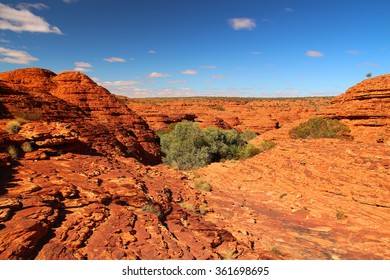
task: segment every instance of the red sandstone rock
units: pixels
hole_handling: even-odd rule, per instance
[[[58,75],[46,70],[30,69],[0,74],[0,191],[0,259],[389,259],[390,217],[390,151],[388,146],[380,143],[339,140],[291,140],[287,134],[290,129],[306,119],[317,115],[317,110],[329,103],[330,99],[276,100],[223,100],[213,99],[144,103],[137,101],[128,105],[145,118],[153,129],[165,128],[174,121],[191,118],[201,123],[202,127],[219,124],[239,130],[250,129],[262,134],[252,141],[256,143],[273,138],[277,143],[276,147],[245,161],[233,161],[213,164],[200,170],[183,172],[171,169],[164,165],[146,166],[132,158],[119,156],[132,147],[128,153],[141,160],[145,153],[150,154],[155,144],[145,122],[134,113],[116,102],[106,91],[95,84],[86,76],[78,73],[66,73]],[[367,126],[355,127],[356,121],[349,113],[360,116],[363,124],[376,120],[383,121],[379,129],[387,128],[386,118],[379,117],[387,114],[387,77],[364,81],[361,86],[336,99],[324,115],[348,121],[354,134]],[[7,121],[17,114],[26,113],[43,107],[40,120],[27,121],[18,134],[12,135],[3,131]],[[18,160],[10,160],[4,150],[10,145],[20,146],[25,141],[32,141],[35,151],[26,153]],[[193,188],[195,180],[204,180],[211,184],[213,191],[207,192]],[[342,112],[341,99],[348,110]],[[96,96],[103,100],[100,105],[96,101]]]
[[[311,99],[301,99],[292,101],[287,99],[283,99],[275,101],[271,99],[258,100],[227,98],[214,98],[174,99],[170,100],[160,99],[151,99],[149,103],[141,99],[127,99],[119,97],[130,108],[144,118],[152,129],[156,131],[167,128],[169,124],[183,120],[193,120],[199,123],[202,128],[210,126],[216,126],[225,129],[233,128],[239,131],[247,130],[251,130],[259,134],[279,128],[292,122],[307,117],[313,116],[319,108],[329,105],[330,99],[319,98]]]
[[[55,120],[64,123],[72,123],[69,133],[78,134],[77,140],[103,154],[119,154],[134,157],[145,163],[158,163],[160,159],[160,152],[157,142],[157,135],[151,131],[145,121],[121,103],[105,89],[99,86],[85,75],[78,72],[66,72],[59,75],[47,70],[35,68],[27,68],[0,74],[0,86],[5,90],[0,93],[0,104],[11,114],[17,117],[22,117],[42,119],[49,121]],[[62,137],[56,137],[60,142],[65,139]],[[58,141],[52,145],[59,145]]]
[[[320,114],[326,117],[340,120],[350,127],[352,136],[358,141],[374,143],[386,143],[390,144],[390,75],[384,75],[365,80],[358,84],[348,89],[344,94],[337,97],[332,101],[332,105]]]

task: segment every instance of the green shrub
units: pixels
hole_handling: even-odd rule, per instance
[[[348,127],[339,121],[331,119],[324,119],[319,117],[315,117],[307,121],[292,129],[289,133],[292,138],[347,138],[350,131]]]
[[[246,159],[266,149],[257,148],[243,140],[243,136],[239,134],[236,130],[224,130],[214,127],[208,127],[202,131],[197,123],[186,121],[182,121],[175,126],[173,130],[169,133],[161,135],[160,141],[161,145],[161,149],[164,154],[163,162],[173,167],[185,170],[199,168],[211,163],[229,159]]]
[[[21,124],[20,122],[16,120],[11,120],[13,121],[9,121],[6,125],[6,131],[12,134],[17,134],[21,129]]]
[[[244,130],[242,133],[242,139],[247,142],[248,142],[256,137],[257,135],[254,131],[248,130]]]
[[[194,187],[194,188],[204,191],[209,192],[213,189],[212,188],[211,184],[206,181],[202,180],[195,180],[193,185]]]
[[[160,139],[161,149],[165,156],[162,161],[178,169],[191,169],[201,167],[207,164],[211,163],[211,158],[202,136],[202,131],[196,123],[187,121],[184,121],[177,124],[172,132],[162,135]]]
[[[241,150],[239,154],[239,158],[242,159],[247,159],[252,157],[260,153],[261,151],[261,149],[257,147],[252,144],[248,144],[242,149]]]
[[[18,160],[19,156],[19,151],[17,147],[12,145],[8,147],[7,151],[10,157],[14,160]]]
[[[21,145],[21,149],[26,153],[34,151],[33,150],[32,146],[30,142],[27,141],[25,142]]]
[[[261,143],[259,148],[261,152],[263,152],[271,149],[275,147],[276,145],[276,143],[271,140],[266,140]]]

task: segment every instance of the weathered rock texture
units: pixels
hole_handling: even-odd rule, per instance
[[[0,220],[0,259],[220,259],[224,257],[243,258],[245,251],[250,250],[245,244],[241,244],[227,231],[217,227],[213,223],[205,221],[198,208],[207,203],[202,192],[189,187],[189,179],[181,173],[161,166],[158,170],[154,167],[147,167],[131,159],[122,158],[108,159],[104,157],[73,154],[69,153],[62,156],[36,161],[22,159],[20,165],[1,173]],[[257,254],[256,258],[263,258],[267,255]]]
[[[161,160],[156,134],[150,129],[143,119],[118,101],[105,89],[99,86],[88,77],[80,72],[66,72],[58,75],[48,70],[33,68],[17,70],[0,74],[0,103],[8,114],[17,117],[36,120],[44,120],[50,123],[54,121],[70,124],[63,126],[60,130],[67,134],[71,133],[80,142],[102,154],[119,154],[136,158],[145,163],[157,163]],[[30,125],[28,133],[31,137],[34,133],[34,127]],[[70,126],[72,131],[64,131]],[[46,133],[51,130],[47,129]]]
[[[211,211],[204,216],[207,220],[228,231],[237,239],[258,251],[268,252],[285,259],[390,259],[390,148],[382,144],[373,144],[357,143],[345,140],[315,139],[317,140],[300,140],[280,141],[275,148],[243,162],[232,162],[213,164],[198,171],[201,180],[209,182],[213,188],[212,192],[207,194],[205,198]]]
[[[378,90],[386,85],[388,76],[368,80],[335,99],[329,108],[324,108],[331,99],[270,100],[226,99],[137,100],[128,104],[133,110],[117,102],[108,92],[80,73],[66,73],[58,75],[43,69],[25,69],[0,74],[0,259],[390,259],[390,147],[386,139],[378,142],[377,130],[388,132],[388,93]],[[200,121],[203,127],[211,125],[240,130],[251,129],[261,134],[251,142],[258,145],[264,140],[273,139],[278,146],[247,160],[216,163],[198,170],[182,172],[163,165],[148,166],[143,163],[156,163],[159,153],[154,134],[136,113],[144,116],[154,130],[166,129],[170,124],[184,119]],[[324,139],[292,140],[287,133],[291,128],[311,117],[321,114],[326,117],[339,118],[350,126],[355,140]],[[17,134],[5,132],[6,123],[17,116],[27,119]],[[198,187],[208,183],[212,191]],[[6,151],[12,145],[14,152]],[[376,126],[366,125],[375,122]]]
[[[385,75],[365,80],[358,84],[350,88],[342,95],[333,99],[332,104],[322,115],[329,118],[339,119],[349,126],[353,137],[358,141],[374,143],[376,142],[381,143],[386,142],[390,143],[390,75]]]
[[[224,98],[192,98],[187,99],[183,98],[175,99],[126,99],[119,97],[125,103],[134,111],[143,117],[148,123],[151,128],[156,131],[165,129],[169,124],[183,120],[193,120],[199,123],[202,128],[210,126],[214,126],[226,129],[232,128],[240,131],[247,130],[251,130],[259,134],[282,127],[293,121],[312,116],[321,108],[329,104],[331,100],[330,98],[312,98],[290,99],[256,99]]]

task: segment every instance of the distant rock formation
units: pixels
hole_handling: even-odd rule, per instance
[[[380,143],[390,143],[390,74],[367,79],[350,88],[343,94],[335,98],[332,103],[322,114],[324,117],[341,120],[350,127],[352,136],[358,141],[371,143],[375,142]]]
[[[77,141],[86,145],[101,154],[118,154],[133,157],[144,163],[150,164],[159,163],[161,157],[156,134],[151,130],[145,121],[126,106],[122,104],[106,89],[98,85],[87,76],[79,72],[65,72],[58,75],[48,70],[36,68],[29,68],[0,73],[0,107],[3,108],[1,117],[26,117],[30,119],[38,119],[49,123],[48,127],[52,126],[51,122],[68,123],[70,126],[62,126],[62,132],[71,126],[72,134],[77,136]],[[21,131],[34,139],[34,126],[30,125],[28,130]],[[56,129],[47,129],[55,133]]]

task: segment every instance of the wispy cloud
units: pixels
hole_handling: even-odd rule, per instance
[[[198,74],[196,70],[192,70],[188,69],[189,70],[185,70],[181,72],[181,74],[186,75],[197,75]]]
[[[150,50],[146,53],[154,55],[155,54],[157,54],[157,51],[153,50]]]
[[[361,51],[357,50],[350,50],[346,51],[346,53],[352,55],[356,55],[361,54]]]
[[[10,6],[0,3],[0,30],[10,30],[16,32],[30,32],[51,33],[62,34],[61,30],[58,27],[50,25],[44,18],[35,15],[25,8],[17,9],[13,8]]]
[[[377,63],[369,62],[364,62],[366,63],[362,63],[357,66],[364,67],[377,67],[381,66]]]
[[[75,62],[75,66],[78,67],[85,67],[90,68],[93,66],[89,63],[85,62]]]
[[[170,76],[171,75],[157,72],[153,72],[151,73],[146,77],[149,78],[161,78]]]
[[[313,57],[322,57],[325,55],[321,52],[313,50],[310,50],[306,52],[306,56]]]
[[[126,60],[122,58],[118,57],[112,57],[108,58],[105,58],[104,61],[112,63],[118,62],[122,63],[127,61]]]
[[[204,66],[200,66],[200,68],[207,69],[215,69],[218,67],[214,65],[202,65]]]
[[[30,9],[28,8],[40,10],[49,9],[49,8],[46,4],[40,3],[19,3],[16,7],[20,9]]]
[[[257,51],[253,51],[249,54],[256,56],[258,56],[262,54],[261,52]]]
[[[108,87],[126,87],[133,86],[139,84],[140,84],[140,82],[134,81],[124,81],[121,80],[117,81],[110,81],[99,83],[101,86]]]
[[[73,3],[79,1],[77,0],[63,0],[64,3],[68,4]]]
[[[1,38],[0,39],[0,43],[5,43],[6,44],[11,43],[11,41]]]
[[[74,71],[83,72],[91,72],[93,71],[92,67],[93,67],[90,63],[84,62],[76,62],[74,63],[76,67],[73,69]]]
[[[290,7],[286,7],[284,10],[284,12],[289,13],[293,13],[295,10],[294,9]]]
[[[226,77],[223,75],[215,75],[210,78],[214,79],[223,79]]]
[[[233,18],[228,20],[231,27],[235,30],[251,30],[255,28],[256,26],[256,22],[254,19],[248,18]]]
[[[31,63],[32,62],[37,61],[39,60],[28,53],[24,51],[9,49],[8,48],[0,47],[0,63],[5,63],[18,64],[27,65]]]

